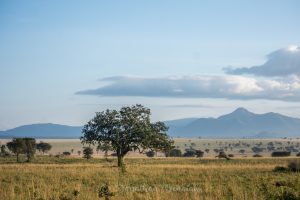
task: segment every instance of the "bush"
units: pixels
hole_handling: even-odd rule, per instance
[[[99,198],[104,198],[105,200],[109,200],[110,198],[111,197],[115,195],[111,192],[110,191],[109,187],[107,183],[104,184],[99,188],[98,195]]]
[[[258,154],[254,154],[253,157],[264,157],[262,155]]]
[[[220,152],[219,153],[216,157],[220,158],[224,158],[228,160],[230,159],[225,152],[222,151]]]
[[[93,158],[92,157],[93,153],[93,149],[90,147],[84,147],[83,152],[84,157],[83,155],[83,157],[87,159]]]
[[[300,157],[300,152],[295,155],[298,157]]]
[[[291,152],[285,151],[274,151],[276,152],[272,152],[271,156],[274,157],[286,157],[291,155]]]
[[[195,153],[197,157],[203,157],[204,156],[204,152],[200,150],[196,150]]]
[[[183,157],[195,157],[196,155],[196,151],[192,149],[186,149],[184,155],[183,153]]]
[[[165,155],[168,157],[181,157],[182,155],[182,153],[180,149],[173,149]]]
[[[300,161],[291,161],[288,165],[289,170],[293,172],[300,172]]]
[[[145,153],[147,157],[154,157],[155,156],[155,152],[153,151],[149,151]]]
[[[228,158],[229,156],[231,158],[235,156],[232,154],[228,154]]]
[[[64,156],[70,156],[72,154],[70,152],[66,151],[62,153]]]
[[[286,172],[289,170],[285,167],[281,166],[276,166],[273,170],[273,172]]]

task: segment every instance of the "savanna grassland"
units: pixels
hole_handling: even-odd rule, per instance
[[[16,163],[14,156],[0,158],[0,200],[69,200],[73,199],[88,200],[104,199],[99,197],[99,192],[108,194],[109,199],[126,199],[130,200],[137,199],[205,199],[209,200],[236,199],[254,200],[273,199],[300,199],[300,173],[286,170],[274,170],[276,166],[287,167],[291,161],[300,161],[299,157],[293,155],[285,158],[272,158],[265,152],[266,156],[259,158],[254,158],[248,153],[248,157],[236,156],[228,160],[215,158],[212,150],[207,157],[201,158],[172,158],[158,157],[150,158],[129,156],[125,158],[127,172],[123,174],[119,170],[116,164],[116,158],[112,157],[106,159],[99,156],[89,160],[83,159],[74,153],[74,156],[53,156],[37,154],[31,163]],[[201,144],[197,139],[193,140],[187,139],[179,139],[175,145],[181,148],[191,145],[202,149],[208,145],[213,149],[220,145],[228,145],[229,141],[204,140]],[[63,152],[75,146],[69,145],[59,147]],[[262,147],[271,141],[263,141]],[[254,145],[259,141],[249,141]],[[295,146],[298,141],[292,141]],[[237,149],[232,152],[239,153]],[[239,142],[234,140],[234,144]],[[21,160],[25,160],[24,156]]]
[[[81,158],[60,158],[44,156],[38,156],[30,163],[17,164],[10,158],[2,158],[0,168],[0,199],[11,200],[31,199],[36,200],[56,199],[60,200],[75,199],[92,200],[99,199],[98,194],[102,186],[107,184],[112,196],[111,199],[259,199],[271,199],[275,194],[282,195],[283,192],[287,191],[292,195],[299,196],[300,182],[300,173],[294,172],[275,172],[273,171],[276,166],[285,166],[291,161],[297,158],[247,158],[227,160],[218,159],[180,158],[125,158],[127,171],[125,174],[120,173],[116,165],[116,160],[110,157],[108,161],[104,159],[94,159],[87,161]]]

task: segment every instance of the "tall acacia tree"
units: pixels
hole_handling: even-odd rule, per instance
[[[30,162],[32,158],[33,158],[36,151],[36,140],[33,138],[22,138],[22,139],[24,142],[24,153],[25,153],[27,158],[27,162]]]
[[[25,144],[23,139],[21,138],[13,138],[13,140],[12,141],[7,143],[6,145],[8,149],[16,155],[17,161],[17,162],[21,161],[19,159],[19,155],[25,152]]]
[[[123,159],[126,154],[130,151],[137,150],[141,153],[148,149],[165,151],[173,147],[173,142],[166,133],[168,129],[163,122],[151,123],[150,118],[151,113],[149,109],[139,104],[132,106],[122,107],[119,111],[115,110],[108,110],[101,112],[97,112],[95,117],[85,125],[82,131],[83,135],[81,138],[82,144],[98,144],[98,146],[110,145],[111,149],[117,154],[118,162],[118,166],[123,170],[125,169]]]

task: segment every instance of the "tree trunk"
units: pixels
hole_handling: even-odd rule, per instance
[[[19,162],[19,154],[17,152],[16,156],[17,158],[17,162]]]
[[[118,167],[122,167],[124,164],[123,160],[123,156],[119,155],[118,156]]]
[[[118,166],[121,171],[121,172],[125,172],[126,171],[125,166],[123,159],[124,156],[120,155],[118,155]]]

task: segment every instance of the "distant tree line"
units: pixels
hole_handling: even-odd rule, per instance
[[[47,143],[41,142],[37,144],[35,139],[33,138],[29,138],[25,137],[27,138],[13,138],[12,141],[8,142],[7,143],[5,147],[5,145],[1,145],[1,154],[2,156],[6,156],[10,154],[6,151],[6,148],[16,156],[17,162],[20,162],[20,155],[22,154],[26,155],[26,161],[29,162],[31,161],[35,154],[36,150],[43,153],[43,154],[49,151],[52,147],[49,143]]]

